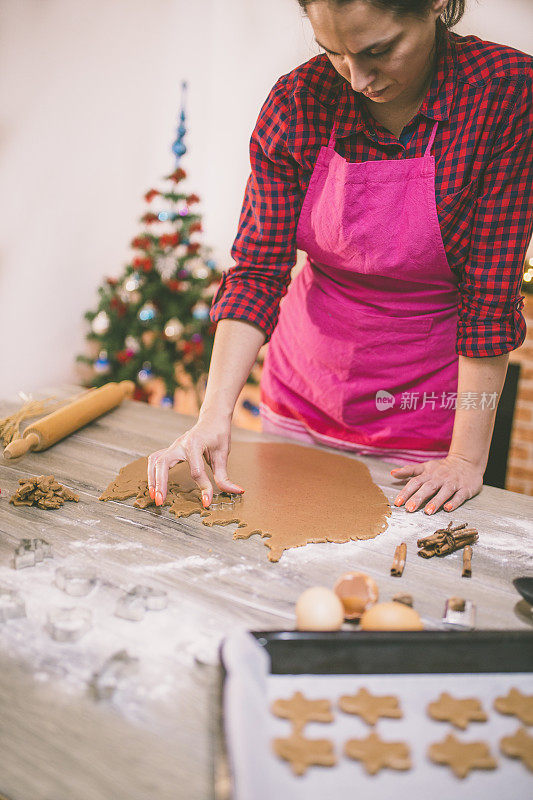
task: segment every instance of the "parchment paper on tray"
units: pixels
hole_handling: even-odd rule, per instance
[[[485,800],[500,800],[512,790],[513,800],[530,800],[532,782],[531,772],[519,761],[508,758],[501,753],[499,744],[502,737],[512,735],[518,726],[516,719],[499,714],[493,707],[494,699],[515,686],[533,694],[533,675],[529,673],[487,673],[308,675],[270,674],[270,656],[251,633],[240,631],[227,638],[222,647],[222,658],[226,671],[223,700],[225,738],[233,781],[233,800],[270,800],[277,797],[287,800],[321,800],[325,798],[357,795],[379,800],[408,796],[412,800],[465,800],[480,796]],[[457,736],[466,742],[485,741],[497,763],[495,770],[471,772],[465,779],[458,779],[447,766],[432,763],[426,754],[431,743],[442,741],[451,730],[449,724],[431,719],[426,707],[438,698],[443,690],[460,697],[475,696],[488,713],[488,722],[475,722]],[[298,689],[309,699],[330,698],[335,722],[327,724],[309,721],[305,730],[306,737],[331,739],[338,764],[332,767],[312,766],[301,776],[294,776],[289,764],[273,754],[273,738],[290,735],[290,722],[271,714],[270,705],[275,699],[290,697]],[[348,739],[365,737],[375,729],[383,739],[406,742],[410,748],[412,768],[402,772],[384,769],[374,775],[367,774],[362,764],[344,756],[344,745]],[[357,692],[362,687],[375,694],[397,695],[405,712],[402,719],[380,719],[373,729],[361,719],[341,712],[337,700],[344,694]]]

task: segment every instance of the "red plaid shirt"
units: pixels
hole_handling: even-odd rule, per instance
[[[325,54],[317,55],[277,80],[262,107],[250,141],[251,173],[247,181],[238,232],[230,253],[237,264],[225,272],[211,307],[211,319],[235,318],[260,326],[269,341],[277,321],[280,301],[287,290],[296,257],[295,236],[300,210],[320,147],[327,144],[335,117],[339,121],[335,150],[349,161],[422,157],[435,119],[440,121],[432,152],[436,160],[436,203],[444,244],[450,268],[460,277],[456,352],[469,357],[494,356],[514,350],[524,341],[526,329],[520,292],[525,255],[533,233],[533,57],[510,47],[447,31],[442,25],[437,41],[437,63],[432,85],[420,109],[407,127],[412,135],[406,147],[373,118],[358,95],[336,71]]]

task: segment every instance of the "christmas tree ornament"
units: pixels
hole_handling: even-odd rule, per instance
[[[173,275],[176,269],[176,256],[173,254],[168,254],[170,255],[163,256],[158,260],[157,267],[163,281],[168,281]]]
[[[124,290],[129,293],[133,292],[141,288],[144,284],[144,280],[139,272],[135,271],[128,276],[124,282],[123,285]]]
[[[183,289],[182,284],[180,281],[173,279],[169,279],[166,283],[167,287],[173,292],[179,292]]]
[[[117,295],[118,297],[122,302],[123,303],[127,305],[131,303],[131,300],[130,293],[126,291],[122,285],[117,288]]]
[[[195,258],[188,265],[191,271],[192,276],[197,279],[202,280],[206,279],[210,274],[210,270],[201,258]]]
[[[102,350],[99,355],[97,360],[94,363],[94,368],[97,373],[101,375],[106,374],[110,372],[110,363],[107,354],[107,350]]]
[[[128,363],[134,355],[133,351],[125,350],[126,349],[118,351],[114,356],[119,363],[124,364]]]
[[[173,318],[169,319],[165,325],[164,330],[165,337],[170,341],[177,341],[183,333],[184,327],[178,318]]]
[[[176,167],[178,167],[182,156],[188,151],[183,141],[186,133],[185,121],[186,117],[185,110],[185,103],[187,86],[187,82],[183,80],[181,88],[182,89],[181,100],[180,121],[178,126],[176,139],[172,145],[172,151],[176,158]]]
[[[171,408],[173,407],[173,397],[169,395],[166,396],[161,399],[161,405],[162,407]]]
[[[156,218],[160,220],[161,221],[175,221],[178,217],[178,216],[175,212],[163,210],[164,211],[160,211]]]
[[[160,248],[165,248],[170,247],[175,248],[179,244],[180,240],[179,234],[174,233],[172,234],[162,234],[159,238],[158,243]]]
[[[203,301],[199,301],[192,307],[192,314],[195,319],[200,320],[207,319],[209,316],[209,306]]]
[[[91,326],[93,332],[98,335],[104,335],[108,332],[110,325],[110,320],[109,316],[106,311],[102,310],[96,314],[92,321]]]
[[[144,331],[141,335],[141,339],[143,344],[146,348],[151,348],[154,343],[157,337],[157,333],[153,330]]]
[[[133,354],[137,354],[139,351],[141,346],[138,340],[132,335],[127,335],[124,342],[125,349]]]
[[[152,271],[153,267],[153,262],[152,258],[148,256],[144,257],[136,256],[133,260],[133,266],[137,269],[142,269],[146,273]]]
[[[180,201],[182,202],[178,203],[177,210],[178,208],[178,214],[182,217],[187,216],[189,213],[189,207],[186,201]]]
[[[142,366],[141,370],[137,373],[137,379],[140,384],[144,384],[148,381],[153,377],[153,373],[151,367],[151,362],[145,361]]]
[[[134,248],[145,250],[149,249],[151,245],[151,241],[150,237],[146,236],[140,236],[134,238],[131,243],[131,246]]]
[[[208,259],[206,262],[207,266],[211,269],[213,270],[216,269],[216,262],[212,259]]]
[[[160,219],[159,215],[155,214],[152,212],[148,212],[141,217],[141,221],[145,223],[146,225],[150,225],[159,221]]]
[[[149,301],[142,306],[137,315],[139,319],[143,322],[148,322],[154,320],[157,315],[157,310],[153,302]]]

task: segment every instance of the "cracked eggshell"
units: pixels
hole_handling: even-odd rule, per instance
[[[337,581],[334,586],[334,591],[342,602],[344,609],[344,615],[346,619],[359,619],[365,611],[377,602],[379,595],[378,587],[375,581],[370,577],[364,573],[358,572],[349,572],[342,575]]]

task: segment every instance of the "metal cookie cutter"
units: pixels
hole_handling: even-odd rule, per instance
[[[51,610],[48,615],[47,629],[51,637],[58,642],[75,642],[83,636],[92,626],[92,614],[90,610],[85,608],[62,608]]]
[[[23,538],[15,549],[13,561],[13,565],[15,569],[34,566],[38,563],[42,562],[45,558],[53,558],[51,545],[43,539],[39,538]]]
[[[61,567],[56,570],[55,575],[55,585],[70,596],[85,596],[93,589],[97,581],[96,573],[91,568],[77,567]]]
[[[167,607],[168,601],[168,596],[166,591],[158,589],[145,585],[136,585],[129,591],[125,593],[118,599],[115,611],[116,616],[132,621],[140,621],[144,616],[146,611],[152,611],[163,610]]]
[[[213,493],[213,499],[208,508],[210,509],[217,510],[234,509],[236,504],[242,501],[242,494],[237,494],[226,492]]]
[[[110,700],[115,691],[124,680],[138,670],[139,664],[139,659],[135,657],[130,656],[126,650],[121,650],[109,657],[98,671],[94,673],[89,683],[89,688],[96,700]]]

